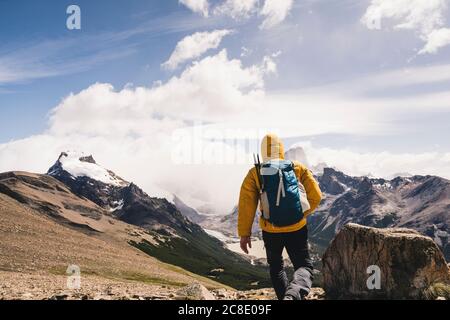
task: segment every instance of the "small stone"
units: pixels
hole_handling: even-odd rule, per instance
[[[68,297],[68,295],[66,294],[56,294],[49,298],[49,300],[66,300]]]

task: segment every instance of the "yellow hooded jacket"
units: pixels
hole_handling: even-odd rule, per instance
[[[298,180],[302,183],[305,188],[310,206],[310,210],[306,211],[302,220],[292,225],[281,227],[276,226],[261,217],[259,223],[262,230],[272,233],[278,233],[293,232],[299,230],[305,226],[307,222],[307,217],[319,206],[322,196],[319,186],[312,173],[302,164],[294,160],[294,169]],[[238,211],[238,235],[242,237],[251,235],[251,230],[259,200],[259,185],[256,170],[253,166],[249,171],[242,184],[240,192]],[[276,135],[270,134],[263,138],[261,149],[262,157],[264,162],[274,159],[284,159],[284,145]]]

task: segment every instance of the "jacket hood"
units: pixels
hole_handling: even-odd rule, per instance
[[[277,135],[273,134],[267,134],[263,139],[261,145],[261,151],[263,162],[266,162],[270,160],[277,159],[284,159],[284,146],[282,142]]]

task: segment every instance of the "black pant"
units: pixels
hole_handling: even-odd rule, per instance
[[[263,238],[266,250],[267,258],[270,269],[271,280],[277,296],[281,300],[286,294],[294,298],[292,299],[300,300],[309,293],[312,285],[313,273],[312,275],[313,268],[312,261],[309,254],[307,237],[308,239],[308,233],[306,226],[299,230],[294,232],[284,233],[271,233],[263,231]],[[295,270],[293,280],[289,283],[287,275],[284,268],[282,253],[285,247]]]

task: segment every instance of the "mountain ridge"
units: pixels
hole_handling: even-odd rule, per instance
[[[379,178],[357,177],[352,177],[334,169],[328,168],[322,175],[317,177],[320,186],[324,193],[324,199],[317,212],[312,215],[309,222],[312,240],[327,245],[331,239],[344,224],[351,222],[374,227],[405,227],[414,229],[425,235],[430,236],[435,242],[439,244],[447,259],[450,259],[449,236],[450,216],[447,211],[450,207],[450,181],[444,178],[433,176],[422,176],[418,175],[407,177],[397,177],[391,180]],[[341,192],[336,193],[336,181],[342,186]]]
[[[450,180],[436,176],[409,175],[405,177],[397,177],[390,179],[348,175],[338,169],[329,167],[322,167],[320,172],[316,171],[315,175],[323,194],[323,199],[318,209],[308,217],[308,227],[311,244],[317,249],[320,256],[344,224],[351,222],[374,227],[402,227],[411,228],[431,237],[439,246],[442,250],[446,259],[450,262]],[[236,206],[231,213],[218,219],[210,218],[211,221],[201,222],[209,228],[227,235],[236,235],[237,225],[237,211]],[[300,160],[308,162],[305,152],[297,146],[295,151],[287,150],[285,158],[291,160]],[[255,222],[253,230],[253,236],[260,237],[260,232]],[[300,155],[300,159],[291,158]]]
[[[252,266],[249,261],[230,251],[217,239],[209,235],[198,225],[183,216],[175,205],[166,199],[151,197],[136,185],[123,179],[111,171],[99,167],[92,156],[74,156],[63,152],[55,163],[45,175],[29,173],[0,173],[0,192],[39,212],[47,215],[59,223],[89,234],[96,233],[108,233],[114,225],[120,224],[129,229],[134,229],[139,236],[121,238],[129,245],[163,262],[177,266],[194,273],[240,289],[255,288],[268,285],[265,268]],[[69,168],[66,171],[67,157],[72,157]]]

